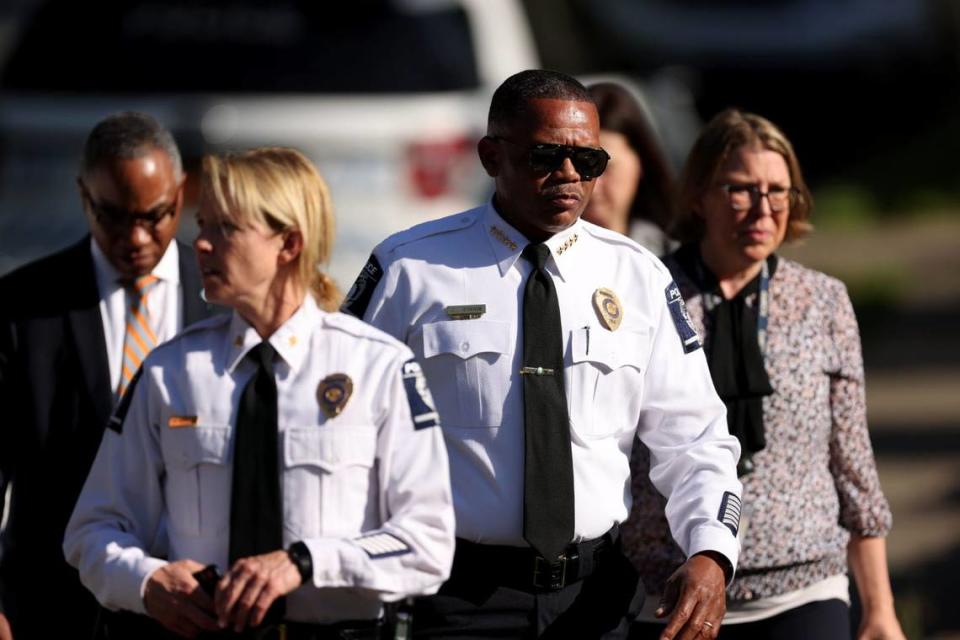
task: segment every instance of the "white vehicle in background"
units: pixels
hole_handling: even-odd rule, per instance
[[[476,158],[475,142],[484,132],[488,102],[494,88],[510,74],[539,64],[523,8],[513,0],[356,0],[339,4],[301,1],[197,3],[187,0],[81,3],[66,0],[43,4],[13,46],[2,77],[0,104],[0,273],[74,241],[87,230],[75,188],[76,169],[85,136],[96,121],[115,110],[143,110],[156,116],[174,131],[191,172],[202,153],[264,145],[293,145],[310,156],[331,185],[339,234],[330,271],[342,288],[348,288],[375,244],[392,232],[435,217],[471,207],[488,196],[490,187]],[[190,241],[194,231],[187,215],[179,236]]]

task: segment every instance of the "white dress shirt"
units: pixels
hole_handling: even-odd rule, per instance
[[[446,453],[428,389],[408,347],[348,315],[322,312],[309,295],[299,310],[268,339],[278,354],[275,363],[278,403],[279,456],[283,499],[284,546],[303,539],[312,554],[313,580],[287,597],[287,619],[314,622],[377,618],[381,601],[435,591],[448,574],[453,552],[453,518]],[[127,406],[122,402],[111,423],[69,523],[64,541],[65,558],[80,571],[81,580],[107,608],[144,612],[142,593],[148,576],[167,561],[187,558],[228,569],[233,435],[241,393],[257,367],[245,354],[263,340],[236,312],[197,323],[149,355]],[[345,374],[352,388],[338,415],[328,417],[322,398],[326,383]]]
[[[129,293],[120,281],[120,275],[91,236],[90,243],[100,301],[99,306],[103,325],[112,391],[116,394],[120,382],[127,317],[127,309],[133,302]],[[150,324],[158,339],[158,344],[170,339],[183,328],[182,295],[179,268],[179,251],[176,241],[171,241],[161,259],[150,273],[160,280],[151,290],[147,300],[147,306]]]
[[[626,237],[580,221],[546,241],[552,253],[546,264],[557,290],[564,338],[564,380],[570,420],[575,499],[574,541],[596,538],[627,517],[630,500],[630,451],[637,434],[651,450],[654,462],[651,474],[654,484],[668,498],[667,515],[675,538],[687,554],[715,549],[736,565],[738,544],[729,526],[742,489],[735,472],[739,443],[728,434],[724,406],[715,393],[702,349],[685,351],[680,329],[667,306],[667,291],[673,283],[668,271],[654,256]],[[479,543],[526,547],[523,535],[524,415],[521,378],[523,294],[526,280],[533,267],[520,254],[529,241],[501,218],[491,204],[396,233],[379,245],[348,295],[343,307],[408,344],[420,361],[437,403],[450,458],[458,536]],[[613,331],[604,324],[593,303],[596,290],[607,287],[617,295],[623,322]],[[448,306],[486,305],[480,317]]]

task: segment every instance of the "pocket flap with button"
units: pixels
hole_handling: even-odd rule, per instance
[[[571,331],[571,355],[573,363],[588,362],[600,365],[602,370],[611,371],[627,365],[641,371],[646,369],[649,358],[651,346],[651,335],[649,330],[626,330],[622,328],[615,332],[586,327]]]
[[[458,320],[442,321],[423,325],[423,358],[429,358],[442,354],[453,354],[465,360],[479,353],[490,352],[500,354],[507,353],[509,349],[510,331],[508,323],[492,320],[471,319],[473,320]]]
[[[220,426],[198,425],[190,428],[168,429],[163,435],[161,444],[165,461],[170,466],[188,469],[195,467],[200,464],[209,464],[226,465],[229,461],[228,457],[230,438],[230,426]]]
[[[368,426],[348,425],[338,425],[334,428],[328,425],[322,427],[316,426],[301,428],[292,428],[284,431],[284,463],[286,467],[314,466],[330,473],[338,468],[351,466],[370,467],[374,464],[376,449],[376,429]]]

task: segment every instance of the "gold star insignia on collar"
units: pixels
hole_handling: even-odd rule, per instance
[[[490,231],[493,236],[512,251],[516,251],[518,247],[516,243],[510,239],[507,234],[495,225],[491,225]]]
[[[557,255],[561,255],[568,250],[576,243],[578,239],[578,234],[574,233],[563,243],[558,247],[556,251]]]

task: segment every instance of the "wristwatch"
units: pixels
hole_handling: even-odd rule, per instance
[[[312,557],[309,549],[303,541],[293,542],[288,548],[287,552],[290,559],[298,569],[301,577],[301,585],[311,580],[313,575],[313,570]]]

